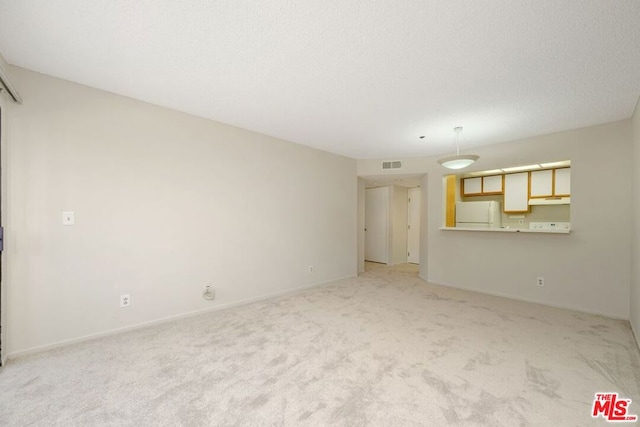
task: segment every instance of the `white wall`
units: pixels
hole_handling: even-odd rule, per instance
[[[11,354],[213,307],[200,296],[205,283],[212,283],[217,292],[216,306],[235,303],[353,275],[357,273],[357,194],[356,161],[20,69],[8,68],[25,104],[8,108],[8,215],[7,251],[11,260],[5,271],[8,284],[8,345]],[[76,211],[76,226],[61,226],[61,211]],[[132,306],[119,309],[119,295],[130,293]]]
[[[399,264],[407,262],[407,235],[408,213],[408,188],[397,186],[391,186],[390,202],[391,206],[390,227],[391,225],[390,252],[391,264]]]
[[[627,120],[608,124],[537,137],[515,142],[484,147],[475,151],[481,158],[469,171],[494,169],[500,167],[568,159],[572,161],[572,201],[571,212],[572,232],[568,235],[458,231],[439,230],[443,220],[442,176],[449,172],[436,163],[437,157],[403,159],[403,169],[396,171],[403,174],[428,173],[423,179],[423,205],[426,209],[421,218],[426,227],[421,244],[420,277],[433,283],[453,286],[620,318],[628,318],[631,262],[631,134],[631,122]],[[358,164],[358,176],[378,175],[382,173],[379,160],[360,160]],[[545,287],[537,287],[534,280],[539,276],[546,278]]]
[[[420,239],[419,243],[420,251],[420,271],[421,277],[426,277],[427,265],[430,255],[428,245],[429,229],[429,221],[431,217],[429,208],[429,198],[433,193],[435,198],[444,195],[445,188],[441,186],[440,191],[430,192],[429,187],[430,178],[428,173],[426,173],[421,177],[420,190]],[[442,208],[441,216],[438,218],[444,218],[445,214],[444,204],[441,204]],[[438,180],[442,186],[442,179],[438,179]]]
[[[640,263],[637,261],[640,256],[640,227],[638,220],[640,213],[640,110],[640,100],[639,100],[632,118],[633,161],[633,189],[632,193],[633,197],[632,250],[632,276],[630,298],[630,317],[631,325],[636,337],[636,341],[640,344]]]
[[[358,266],[357,270],[359,274],[365,272],[365,263],[364,259],[365,249],[365,222],[366,192],[366,182],[362,179],[358,177],[358,187],[357,191],[358,203],[358,222],[357,239],[358,250],[357,254],[358,260]]]
[[[7,165],[7,145],[6,134],[7,124],[5,119],[6,115],[6,107],[10,102],[6,93],[2,92],[0,95],[0,140],[2,143],[0,147],[0,154],[1,192],[2,196],[7,194],[7,181],[6,177]],[[6,273],[3,272],[0,287],[0,361],[4,364],[7,354],[7,293],[7,288],[8,282],[6,278]],[[6,224],[6,200],[1,200],[2,225]],[[6,72],[8,65],[0,53],[0,68]],[[1,254],[4,271],[6,271],[6,265],[8,260],[5,251]]]

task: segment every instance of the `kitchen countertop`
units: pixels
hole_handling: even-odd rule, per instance
[[[490,232],[506,232],[515,233],[513,232],[531,233],[562,234],[569,234],[571,230],[569,229],[539,229],[517,228],[475,228],[453,227],[439,227],[440,230],[449,231],[467,231]]]

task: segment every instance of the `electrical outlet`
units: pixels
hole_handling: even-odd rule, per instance
[[[66,211],[62,212],[62,224],[65,225],[74,225],[75,223],[75,213],[72,211]]]
[[[209,300],[214,300],[215,298],[215,290],[213,289],[211,284],[206,284],[204,288],[203,294],[202,294],[204,299]]]
[[[308,270],[309,273],[313,273],[314,269],[313,265],[309,265]]]
[[[120,296],[120,307],[126,307],[130,306],[131,303],[129,294],[124,294]]]
[[[543,277],[537,277],[536,284],[541,287],[543,287],[545,283],[543,282],[545,281]]]

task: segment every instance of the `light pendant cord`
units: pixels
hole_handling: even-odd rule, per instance
[[[456,155],[459,155],[460,153],[460,136],[463,129],[463,127],[459,126],[457,127],[455,127],[454,130],[456,133]]]

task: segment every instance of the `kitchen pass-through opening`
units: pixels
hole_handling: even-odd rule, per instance
[[[443,227],[453,229],[484,229],[500,231],[513,230],[548,232],[568,232],[571,228],[570,214],[571,204],[571,160],[546,162],[484,171],[448,175],[443,177],[443,194],[445,210]]]

